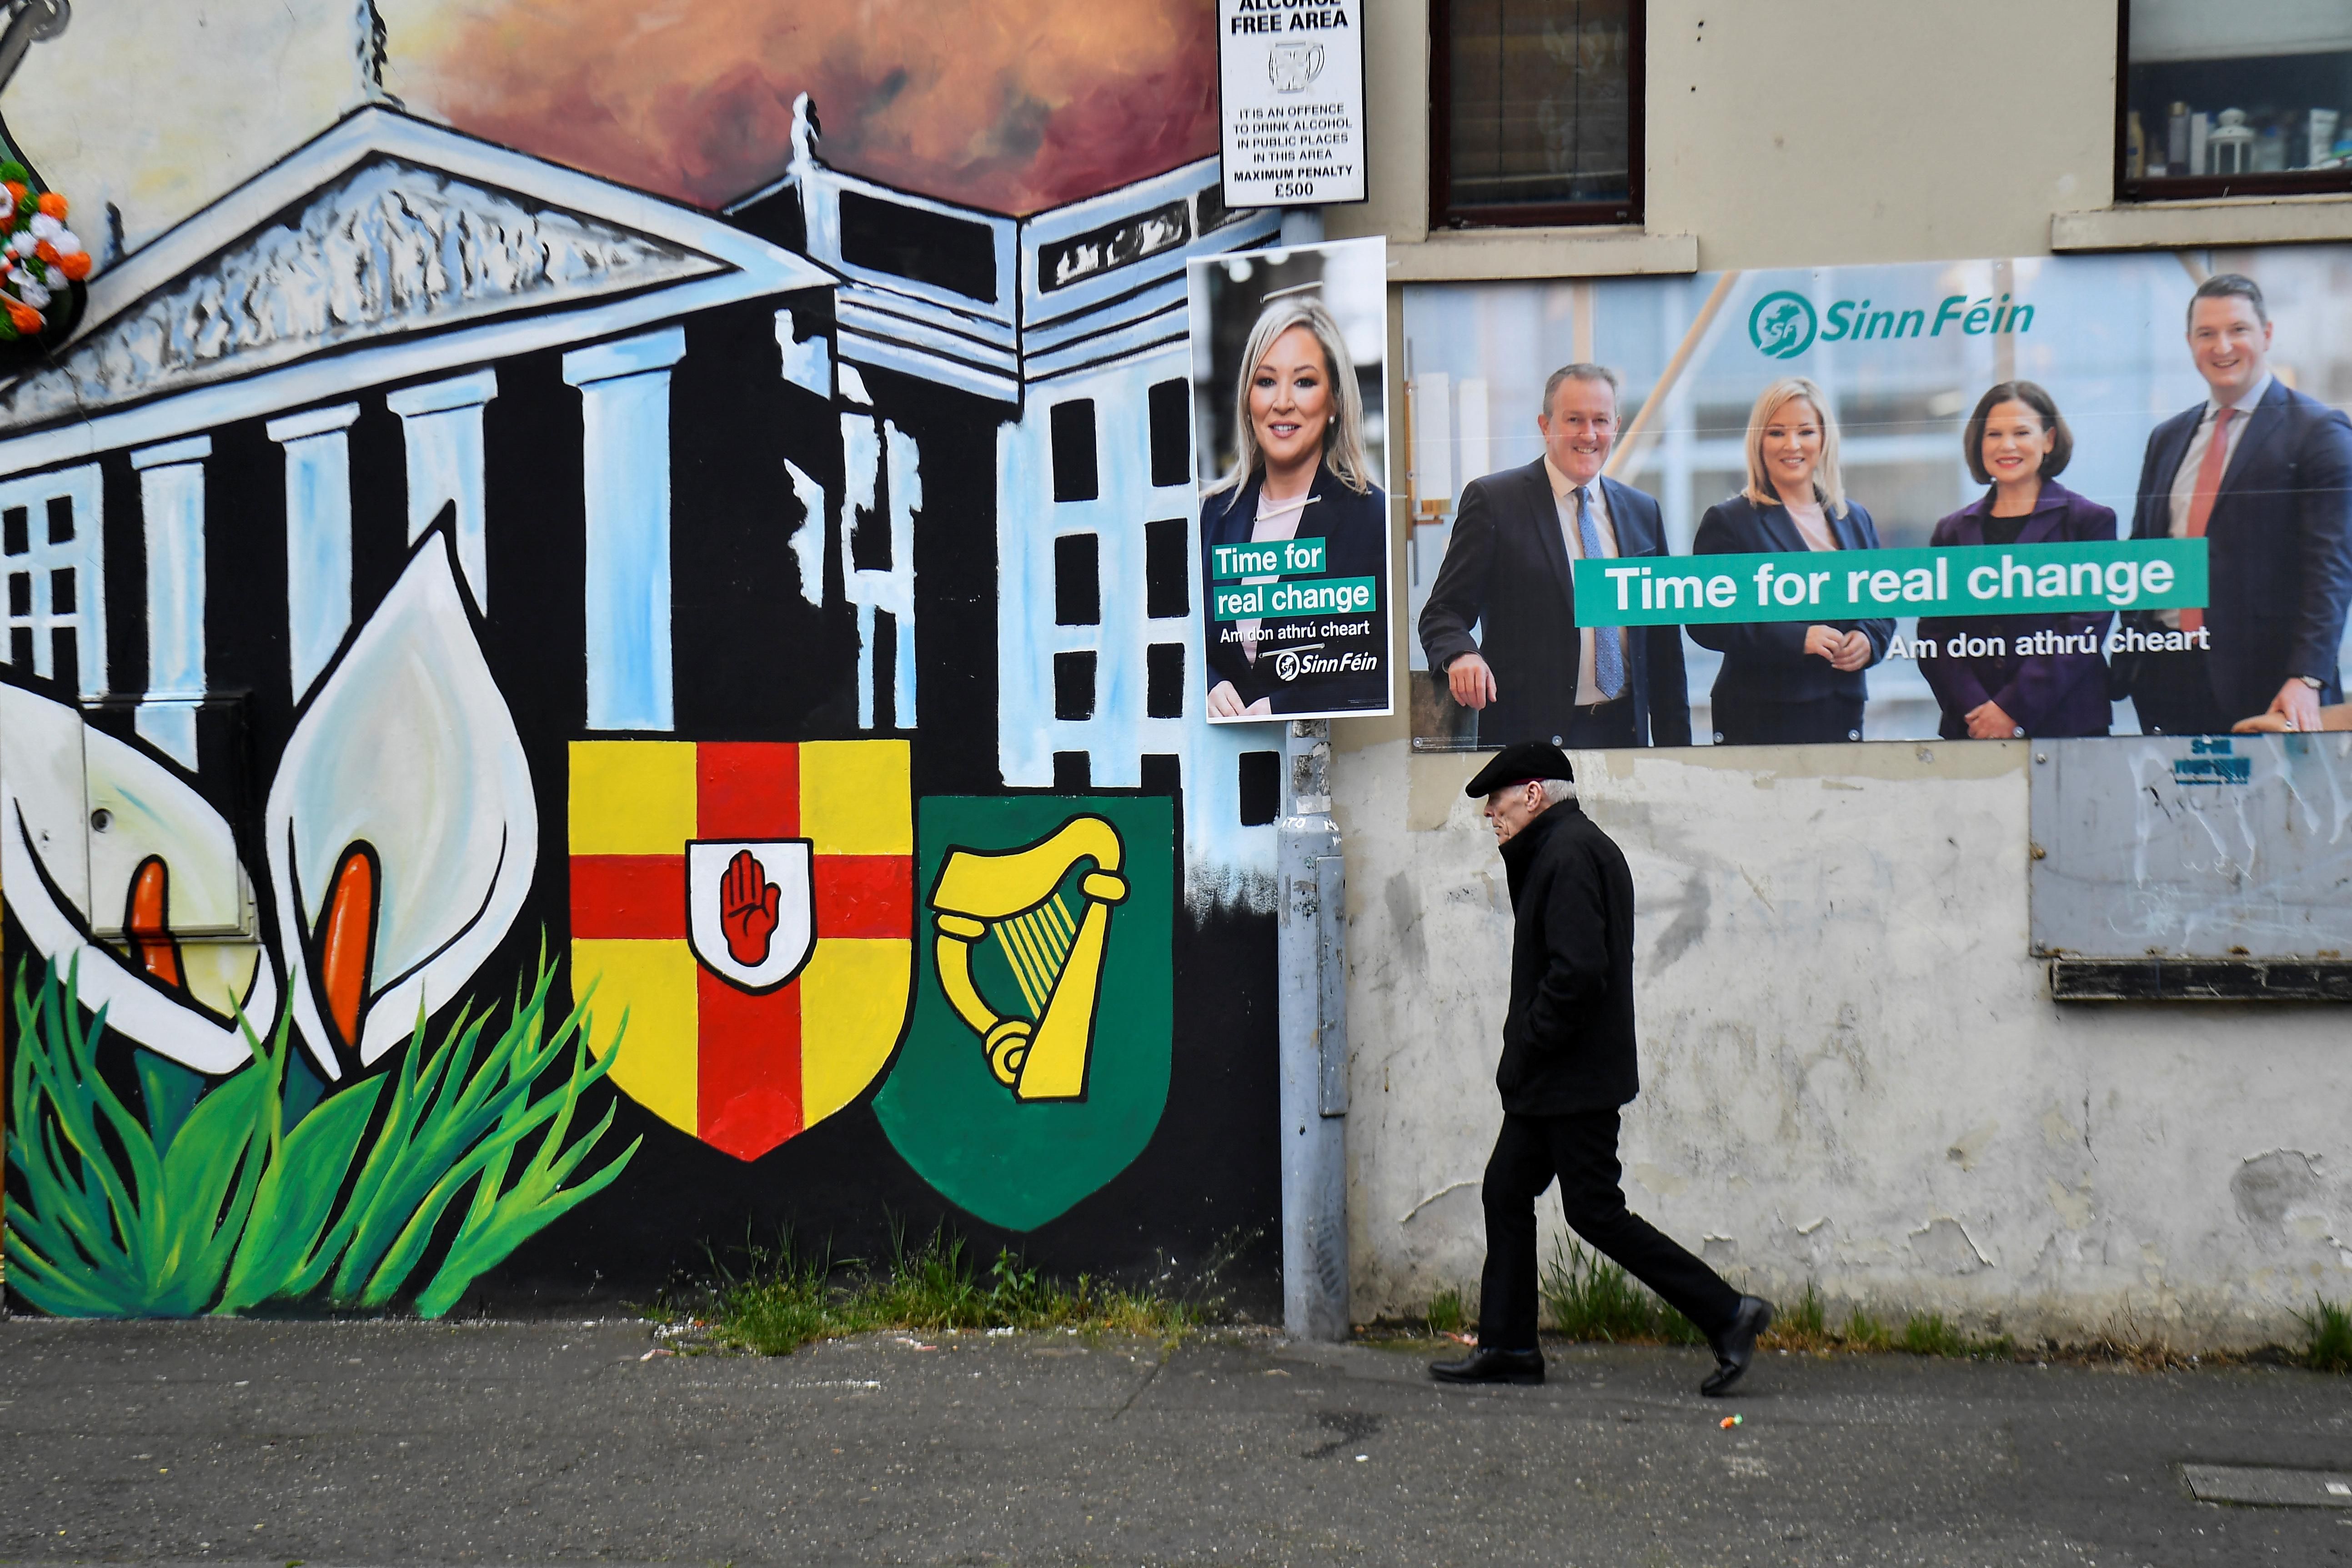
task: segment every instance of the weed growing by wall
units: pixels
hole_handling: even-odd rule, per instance
[[[1555,1331],[1572,1340],[1619,1342],[1705,1343],[1705,1336],[1684,1316],[1629,1277],[1622,1268],[1570,1239],[1556,1245],[1542,1270],[1538,1289]]]
[[[1213,1292],[1217,1275],[1242,1244],[1229,1245],[1184,1290],[1120,1289],[1081,1274],[1073,1284],[1047,1278],[1006,1248],[982,1274],[961,1238],[936,1231],[922,1246],[908,1248],[901,1237],[886,1264],[870,1271],[851,1267],[837,1275],[828,1259],[784,1247],[751,1251],[750,1267],[740,1275],[723,1277],[694,1308],[718,1346],[761,1354],[787,1354],[812,1341],[879,1329],[1069,1331],[1173,1340],[1222,1316],[1225,1301]]]
[[[2311,1314],[2296,1314],[2307,1335],[2304,1359],[2306,1365],[2316,1372],[2352,1373],[2352,1309],[2323,1299],[2316,1299]]]

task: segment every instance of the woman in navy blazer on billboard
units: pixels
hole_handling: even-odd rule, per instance
[[[1892,617],[1829,622],[1694,623],[1685,627],[1695,642],[1724,655],[1712,691],[1712,728],[1716,743],[1800,743],[1861,740],[1867,689],[1864,670],[1883,658],[1894,633]],[[1739,494],[1706,510],[1695,536],[1695,554],[1875,550],[1881,543],[1867,510],[1845,498],[1840,473],[1838,431],[1829,401],[1815,383],[1791,376],[1767,386],[1753,406],[1745,437],[1748,482]]]
[[[2111,719],[2106,662],[2101,651],[2112,614],[2104,613],[1920,618],[1917,636],[1928,645],[1918,663],[1940,704],[1942,737],[1991,739],[2106,735]],[[1972,476],[1989,487],[1984,496],[1937,522],[1931,546],[2021,545],[2116,539],[2116,513],[2054,482],[2072,457],[2072,434],[2047,391],[2029,380],[1999,383],[1984,393],[1964,431],[1964,453]],[[1949,650],[1954,637],[1979,639],[1984,652],[1957,657]]]
[[[1322,538],[1326,576],[1373,579],[1378,605],[1369,615],[1257,621],[1204,621],[1209,716],[1213,721],[1309,713],[1383,712],[1390,709],[1388,521],[1387,499],[1373,480],[1362,437],[1363,412],[1355,370],[1336,321],[1320,300],[1292,295],[1269,301],[1249,334],[1236,393],[1239,458],[1235,468],[1204,496],[1201,517],[1203,581],[1213,602],[1213,552],[1218,545]],[[1303,639],[1276,635],[1303,625],[1315,634]]]

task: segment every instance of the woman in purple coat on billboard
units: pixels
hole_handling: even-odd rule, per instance
[[[2105,735],[2112,717],[2103,647],[2111,612],[1920,618],[1917,636],[1930,645],[1918,655],[1919,668],[1939,700],[1941,737],[1988,739]],[[1986,391],[1966,427],[1963,448],[1971,474],[1990,487],[1980,499],[1941,519],[1933,531],[1931,546],[2021,545],[2116,539],[2116,513],[2054,482],[2071,457],[2074,437],[2047,391],[2031,381],[2007,381]]]

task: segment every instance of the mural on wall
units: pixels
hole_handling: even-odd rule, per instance
[[[1213,154],[1217,142],[1213,0],[927,0],[845,7],[811,0],[710,0],[654,17],[628,0],[376,0],[388,23],[388,82],[405,100],[472,132],[701,205],[718,206],[781,175],[793,96],[805,91],[825,107],[830,157],[846,173],[971,206],[1020,215],[1062,205]]]
[[[908,1039],[875,1108],[895,1147],[933,1186],[965,1209],[1009,1230],[1028,1231],[1055,1218],[1128,1166],[1153,1137],[1168,1094],[1172,1056],[1173,817],[1165,800],[1125,798],[926,798],[919,809],[919,875],[933,939],[925,945]]]
[[[251,886],[227,825],[160,758],[86,727],[77,709],[15,685],[0,688],[0,799],[7,822],[0,883],[33,948],[14,964],[7,1250],[17,1291],[46,1310],[98,1315],[181,1315],[312,1296],[341,1305],[381,1306],[401,1291],[431,1252],[442,1216],[464,1199],[464,1218],[415,1300],[435,1316],[515,1245],[619,1175],[633,1148],[565,1187],[610,1127],[611,1113],[572,1142],[578,1098],[606,1068],[588,1058],[585,1013],[545,1028],[553,971],[542,963],[484,1051],[489,1015],[463,1007],[469,984],[519,914],[537,839],[533,795],[511,719],[480,658],[444,526],[429,532],[376,614],[354,632],[296,721],[264,811],[279,944],[250,947],[247,973],[222,973],[223,947],[183,941],[174,924],[233,918]],[[103,1040],[127,1043],[136,1115],[110,1082]],[[120,907],[119,944],[97,939],[93,911]],[[429,1052],[426,1019],[456,1004],[459,1014]],[[570,1047],[572,1061],[561,1089],[535,1092]],[[404,1045],[396,1072],[363,1073]]]
[[[912,830],[905,742],[590,742],[571,746],[571,922],[575,987],[595,986],[600,1008],[628,1010],[630,1047],[613,1081],[661,1119],[740,1159],[754,1159],[850,1103],[887,1062],[905,1020],[912,963]]]
[[[65,1314],[243,1311],[271,1302],[416,1309],[646,1291],[772,1226],[862,1248],[901,1222],[1024,1235],[1046,1267],[1113,1273],[1268,1229],[1276,1199],[1270,1027],[1275,752],[1260,732],[1211,730],[1202,700],[1183,276],[1189,259],[1265,243],[1276,220],[1219,202],[1208,12],[1113,2],[1045,23],[1028,7],[973,0],[988,49],[944,49],[934,18],[887,15],[861,29],[791,0],[749,0],[632,23],[645,41],[626,82],[573,48],[576,17],[518,0],[220,0],[219,38],[280,27],[282,92],[193,119],[188,104],[253,66],[167,18],[133,37],[110,16],[43,44],[45,72],[0,92],[0,115],[38,137],[38,95],[95,79],[157,104],[151,121],[33,150],[109,214],[85,319],[54,355],[0,384],[0,569],[11,581],[0,695],[0,897],[7,914],[7,1256],[17,1300]],[[1178,963],[1230,977],[1179,998]],[[841,105],[826,136],[810,88]]]
[[[298,719],[268,791],[264,839],[278,942],[200,962],[173,926],[241,921],[256,880],[236,857],[231,826],[162,760],[87,726],[78,709],[14,685],[0,689],[0,797],[8,816],[0,869],[10,909],[43,958],[76,968],[78,992],[130,1041],[203,1073],[230,1071],[250,1057],[249,1028],[272,1023],[282,993],[301,1046],[329,1080],[374,1064],[425,1016],[451,1005],[514,923],[531,878],[537,840],[536,801],[512,720],[484,663],[456,582],[446,529],[429,533],[376,615],[356,631]],[[130,939],[120,948],[95,940],[100,921]]]

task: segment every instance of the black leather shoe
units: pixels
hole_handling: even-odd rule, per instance
[[[1703,1381],[1700,1391],[1705,1396],[1718,1397],[1726,1394],[1741,1377],[1752,1362],[1757,1340],[1771,1322],[1774,1314],[1769,1302],[1753,1296],[1741,1297],[1733,1322],[1713,1342],[1718,1367]]]
[[[1480,1347],[1461,1360],[1431,1363],[1430,1373],[1436,1381],[1457,1384],[1541,1384],[1544,1381],[1545,1363],[1539,1350],[1510,1351]]]

